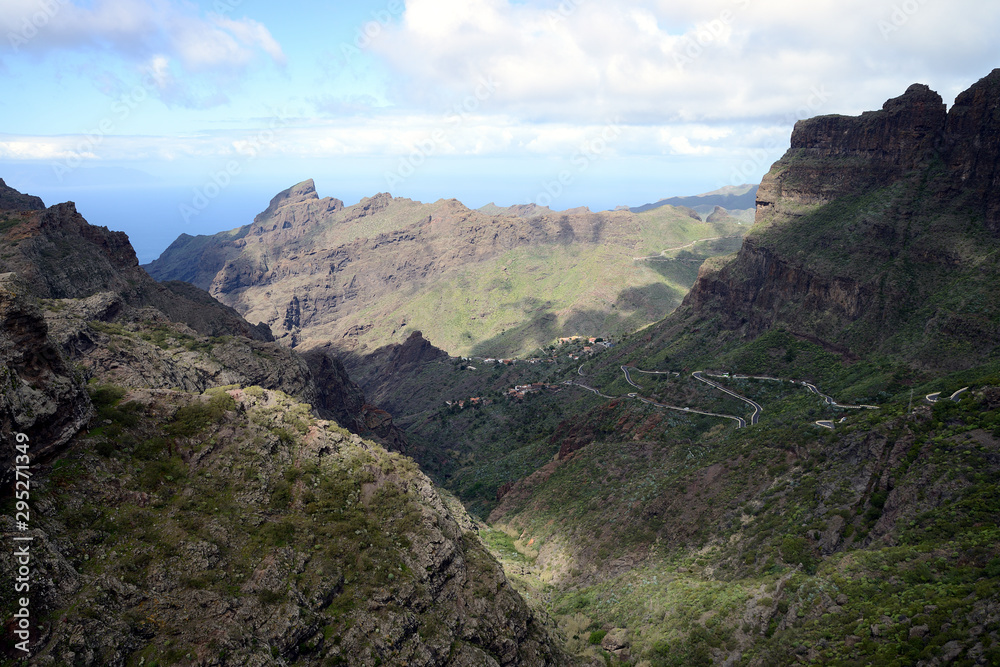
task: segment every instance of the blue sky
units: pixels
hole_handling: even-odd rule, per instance
[[[537,202],[559,209],[585,205],[598,210],[758,180],[785,149],[795,120],[824,113],[856,114],[879,106],[914,82],[927,83],[951,104],[955,95],[999,65],[1000,10],[994,0],[819,0],[807,3],[784,0],[382,0],[346,2],[233,0],[3,0],[0,9],[0,175],[12,186],[41,196],[49,203],[73,199],[91,222],[127,231],[144,262],[154,257],[179,233],[209,233],[248,222],[276,192],[311,176],[324,196],[335,196],[350,204],[381,191],[425,201],[455,197],[470,206]]]

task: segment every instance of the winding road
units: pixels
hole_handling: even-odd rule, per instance
[[[715,413],[660,403],[639,395],[638,392],[630,392],[626,397],[660,408],[729,419],[737,422],[737,429],[748,426],[748,421],[739,416]],[[749,425],[757,425],[764,409],[758,403],[735,392],[716,382],[705,377],[706,371],[697,371],[692,373],[692,377],[750,405],[753,410],[749,419]],[[830,406],[845,409],[879,409],[879,406],[861,404],[857,405],[838,404],[831,396],[822,393],[812,382],[789,380],[794,384],[800,384],[823,399],[824,403]],[[627,383],[638,390],[643,388],[632,379],[631,370],[642,373],[680,376],[680,373],[667,371],[645,371],[621,364],[620,368]],[[607,395],[592,387],[573,380],[567,380],[562,384],[580,387],[606,399],[622,398]],[[731,379],[753,379],[782,382],[787,380],[766,376],[734,375]],[[837,421],[829,420],[819,420],[814,423],[823,428],[834,429],[836,423],[845,422],[846,416]],[[926,400],[932,403],[937,401],[940,393],[927,395]],[[965,388],[954,393],[950,399],[957,401],[960,394],[969,389]],[[577,372],[581,377],[585,377],[582,363]],[[728,375],[714,375],[711,377],[731,377]]]
[[[960,395],[969,390],[969,387],[965,387],[958,390],[949,397],[949,400],[956,402],[960,401]],[[931,404],[938,402],[940,399],[941,392],[937,392],[926,395],[925,399]]]
[[[757,425],[760,415],[763,411],[762,407],[755,402],[734,392],[719,384],[703,377],[703,371],[698,371],[691,374],[696,379],[710,385],[721,391],[749,404],[753,408],[753,412],[750,417],[750,425]]]
[[[690,243],[680,246],[664,249],[657,255],[645,257],[633,257],[633,261],[641,261],[645,260],[660,261],[675,261],[670,258],[663,257],[663,254],[674,250],[679,250],[691,247],[699,243],[709,241],[733,238],[739,238],[739,235],[733,235],[729,236],[715,237],[698,239]],[[690,261],[704,261],[699,259],[698,259]]]
[[[791,382],[800,384],[804,386],[811,392],[816,394],[823,398],[825,403],[833,407],[837,407],[845,409],[879,409],[879,406],[868,405],[862,404],[858,405],[840,404],[836,402],[833,398],[819,391],[817,387],[810,383],[805,381],[796,381],[792,380]]]

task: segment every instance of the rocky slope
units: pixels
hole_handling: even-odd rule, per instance
[[[325,417],[338,419],[342,426],[404,451],[405,439],[388,414],[369,404],[360,388],[351,381],[338,358],[319,350],[305,358],[275,343],[267,325],[251,325],[235,311],[190,284],[178,281],[156,283],[140,266],[126,235],[87,223],[70,202],[45,209],[39,199],[24,195],[4,185],[0,190],[4,202],[20,207],[0,212],[0,270],[16,275],[22,297],[42,297],[46,319],[55,344],[88,374],[98,374],[124,387],[181,388],[192,392],[226,384],[257,385],[279,389],[313,405]]]
[[[56,462],[35,468],[32,490],[32,616],[35,620],[31,650],[33,664],[117,665],[138,664],[230,665],[452,665],[465,667],[568,664],[480,542],[467,518],[456,516],[414,464],[330,423],[311,418],[308,406],[259,387],[211,391],[206,396],[167,390],[121,390],[103,385],[94,392],[100,418]],[[9,550],[0,559],[5,572],[16,566]],[[12,513],[4,511],[4,533],[13,533]],[[11,645],[4,646],[8,658],[18,655]],[[6,613],[14,595],[3,595]]]
[[[31,654],[33,664],[118,665],[149,664],[232,665],[301,664],[506,666],[571,664],[540,620],[511,587],[458,504],[442,498],[413,462],[343,428],[375,435],[403,450],[406,446],[388,414],[368,404],[337,359],[319,348],[304,356],[266,339],[268,334],[190,285],[161,286],[143,274],[124,235],[88,225],[69,204],[42,210],[6,210],[0,263],[31,278],[0,274],[0,348],[5,370],[0,396],[4,471],[13,470],[15,432],[30,436]],[[26,531],[14,523],[15,500],[6,494],[0,520],[7,537]],[[13,625],[6,624],[0,646],[3,659],[21,658]],[[12,578],[3,577],[0,613],[9,620],[16,609]],[[4,573],[21,566],[10,549],[0,559]],[[18,194],[5,193],[4,202],[25,202]]]
[[[986,295],[996,292],[1000,224],[996,188],[1000,119],[995,112],[1000,94],[1000,71],[995,71],[961,95],[947,112],[938,94],[917,84],[879,110],[858,117],[824,116],[797,123],[789,150],[774,166],[759,187],[756,223],[733,261],[707,265],[663,338],[676,337],[677,332],[706,327],[731,341],[751,339],[774,327],[784,327],[799,337],[857,355],[882,353],[929,370],[948,370],[979,364],[996,354],[1000,315],[996,300]]]
[[[11,273],[0,274],[0,363],[3,375],[0,390],[0,437],[4,443],[0,450],[0,488],[9,486],[14,476],[15,451],[15,433],[23,433],[38,446],[33,448],[35,458],[47,458],[58,452],[89,420],[93,412],[82,375],[75,371],[49,336],[48,326],[36,301],[30,297],[28,286]]]
[[[364,352],[388,343],[401,343],[418,328],[433,342],[455,354],[476,350],[489,356],[530,350],[565,334],[614,334],[652,322],[674,308],[690,284],[685,276],[672,275],[671,266],[634,260],[702,238],[741,236],[743,227],[724,215],[709,223],[670,207],[639,215],[624,211],[593,213],[582,209],[557,213],[537,207],[489,208],[474,212],[453,199],[426,204],[380,194],[349,207],[334,198],[320,199],[310,180],[277,195],[251,225],[210,237],[181,236],[147,269],[158,280],[185,280],[205,289],[252,321],[265,321],[281,341],[304,349],[329,342],[337,349]]]

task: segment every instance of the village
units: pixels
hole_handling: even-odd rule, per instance
[[[551,353],[543,356],[536,355],[526,359],[462,357],[464,363],[475,361],[483,364],[512,366],[518,364],[556,364],[562,356],[562,351],[568,346],[573,348],[564,355],[571,360],[577,361],[614,346],[613,341],[600,337],[574,336],[558,338],[555,343],[540,351]],[[515,385],[503,394],[509,399],[523,400],[527,395],[545,390],[557,391],[563,386],[559,383],[534,382],[535,383]],[[446,406],[461,409],[490,405],[493,400],[483,397],[472,397],[455,401],[445,401]],[[472,371],[478,370],[477,366],[467,365],[464,369]]]

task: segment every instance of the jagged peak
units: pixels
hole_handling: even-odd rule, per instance
[[[283,207],[303,202],[319,199],[313,179],[307,179],[279,193],[273,197],[267,209],[260,214],[255,218],[255,222],[265,220],[271,216],[279,209]]]
[[[907,88],[903,95],[886,101],[883,106],[883,111],[892,112],[914,107],[926,107],[936,112],[940,109],[942,117],[946,108],[942,96],[925,84],[915,83]]]

